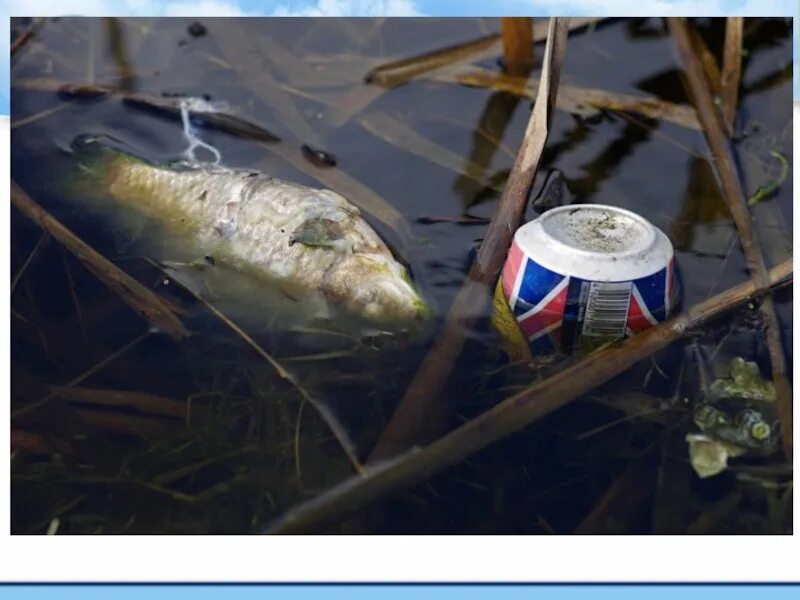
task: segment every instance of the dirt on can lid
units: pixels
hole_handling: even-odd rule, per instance
[[[515,234],[515,241],[528,256],[539,264],[557,273],[594,281],[623,281],[641,278],[660,270],[672,259],[673,251],[670,241],[662,232],[643,217],[625,209],[597,204],[583,204],[560,207],[550,210],[537,219],[521,227]]]

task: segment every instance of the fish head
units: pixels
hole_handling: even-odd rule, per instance
[[[337,301],[350,312],[363,317],[370,321],[387,326],[407,326],[423,321],[430,313],[429,307],[414,286],[406,269],[389,255],[352,253],[339,261],[329,272],[326,278],[325,292],[328,297]]]

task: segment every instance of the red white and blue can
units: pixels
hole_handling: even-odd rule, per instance
[[[590,347],[635,334],[666,320],[679,302],[680,292],[672,245],[666,235],[644,218],[628,210],[596,204],[583,204],[555,208],[523,226],[516,232],[498,284],[494,320],[504,337],[509,338],[508,328],[499,327],[498,302],[501,288],[506,307],[531,350],[536,354]]]

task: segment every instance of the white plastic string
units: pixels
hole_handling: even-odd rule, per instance
[[[215,112],[220,110],[220,106],[211,103],[201,98],[183,98],[180,102],[181,116],[183,128],[183,136],[189,145],[182,155],[189,161],[195,163],[199,162],[194,151],[198,148],[204,148],[213,154],[215,158],[213,164],[218,166],[221,161],[221,154],[215,147],[201,140],[197,135],[191,123],[190,116],[190,112]]]

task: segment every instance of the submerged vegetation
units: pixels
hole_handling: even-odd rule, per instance
[[[792,532],[791,375],[791,190],[791,19],[608,20],[381,19],[56,19],[12,21],[12,530],[16,533],[221,533],[276,532],[397,533],[788,533]],[[246,277],[233,277],[213,255],[188,254],[165,224],[119,206],[109,220],[109,198],[75,204],[62,185],[75,163],[71,142],[88,133],[155,164],[176,164],[188,155],[314,187],[330,188],[357,206],[407,269],[436,313],[421,332],[353,330],[325,318],[287,320],[284,308],[305,309],[290,292],[267,294]],[[684,298],[678,317],[664,325],[583,356],[550,355],[510,361],[488,320],[491,290],[515,227],[541,210],[566,201],[614,204],[642,214],[671,237],[683,276]],[[316,246],[329,232],[316,226],[297,231],[301,245]]]

